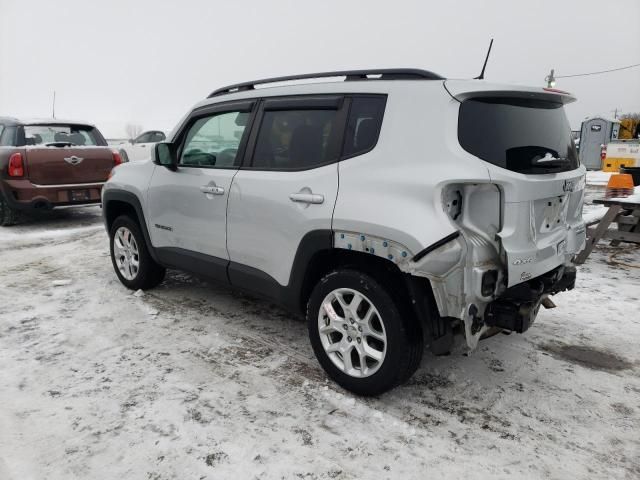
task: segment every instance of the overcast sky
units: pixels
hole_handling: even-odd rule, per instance
[[[486,75],[487,80],[542,86],[551,67],[561,76],[640,63],[640,0],[469,1],[337,0],[325,1],[262,0],[226,1],[204,0],[113,0],[105,1],[67,0],[0,0],[0,115],[50,116],[52,91],[57,90],[56,116],[95,122],[107,137],[122,137],[126,122],[138,122],[146,129],[170,129],[193,104],[218,87],[235,82],[294,73],[374,67],[415,67],[429,69],[449,78],[472,77],[478,74],[491,36],[496,39]],[[577,129],[585,115],[612,115],[615,108],[622,112],[640,111],[640,68],[603,75],[558,80],[557,86],[578,95],[579,102],[568,107],[572,127]]]

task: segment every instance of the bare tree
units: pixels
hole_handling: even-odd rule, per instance
[[[134,123],[127,123],[125,127],[125,131],[127,135],[128,138],[132,140],[139,136],[142,132],[143,128],[140,124]]]

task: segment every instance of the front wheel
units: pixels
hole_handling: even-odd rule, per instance
[[[113,223],[110,230],[110,250],[113,267],[120,281],[128,288],[136,290],[153,288],[163,281],[166,269],[155,262],[149,253],[138,223],[134,220],[127,216],[119,216]]]
[[[407,380],[419,366],[423,351],[422,335],[416,327],[414,318],[400,301],[394,298],[390,291],[370,275],[353,270],[341,269],[328,274],[314,288],[307,306],[307,319],[311,344],[319,362],[330,377],[347,390],[360,395],[370,396],[380,394],[391,389]]]

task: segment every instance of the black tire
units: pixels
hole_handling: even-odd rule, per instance
[[[124,149],[120,149],[119,152],[121,157],[123,161],[123,163],[127,163],[130,161],[127,153]]]
[[[4,198],[0,194],[0,226],[11,226],[16,224],[19,219],[19,212],[11,207],[9,205]]]
[[[349,269],[339,269],[324,276],[313,290],[307,304],[307,320],[311,345],[320,364],[330,377],[345,389],[362,396],[374,396],[385,392],[407,381],[416,370],[420,364],[424,348],[422,333],[407,303],[389,287],[369,274]],[[330,293],[341,288],[354,290],[364,295],[377,309],[386,334],[386,354],[377,371],[371,375],[359,378],[346,373],[333,362],[323,347],[318,323],[321,304]]]
[[[149,252],[145,241],[137,221],[126,215],[116,217],[109,231],[110,243],[110,254],[114,271],[123,285],[130,289],[135,290],[141,289],[146,290],[154,287],[161,283],[165,277],[166,269],[154,261]],[[137,273],[134,278],[130,279],[125,278],[120,271],[116,262],[116,257],[114,253],[114,241],[117,231],[122,227],[128,229],[131,233],[138,248],[138,259],[139,265]]]

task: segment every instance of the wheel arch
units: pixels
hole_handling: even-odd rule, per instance
[[[108,234],[116,218],[122,215],[127,215],[137,222],[143,234],[146,246],[153,260],[159,263],[155,250],[152,246],[141,203],[138,197],[134,194],[130,192],[122,190],[111,189],[104,192],[102,200],[103,216],[104,221]]]
[[[407,305],[409,311],[414,317],[416,326],[435,354],[449,353],[453,338],[451,319],[441,317],[437,308],[431,283],[428,279],[411,275],[400,270],[396,264],[384,258],[367,253],[333,247],[330,239],[330,247],[325,243],[323,248],[317,248],[306,255],[300,255],[300,249],[309,250],[313,243],[301,242],[292,273],[291,286],[299,285],[294,295],[298,310],[303,312],[313,289],[323,276],[333,270],[340,268],[352,268],[368,274],[387,286],[391,287],[394,297]]]

